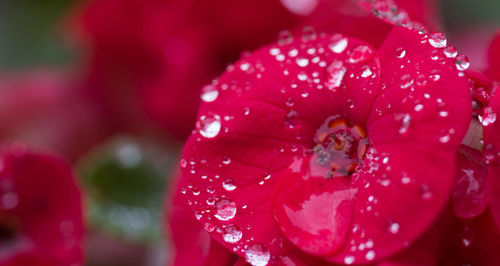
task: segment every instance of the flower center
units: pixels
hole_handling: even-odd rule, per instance
[[[357,165],[363,160],[367,150],[368,144],[368,140],[366,132],[362,126],[349,124],[346,120],[335,116],[327,119],[323,125],[319,129],[316,134],[315,139],[316,144],[313,150],[312,162],[323,168],[327,169],[326,178],[343,176],[347,177],[354,173]]]

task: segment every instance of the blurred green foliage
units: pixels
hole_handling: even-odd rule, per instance
[[[133,243],[148,243],[160,241],[163,237],[162,226],[163,204],[164,200],[168,173],[176,159],[176,153],[172,154],[153,152],[149,146],[130,140],[110,141],[90,154],[79,164],[80,176],[82,177],[87,196],[90,224],[96,230],[111,236]]]
[[[71,5],[77,2],[76,0],[0,0],[0,69],[16,69],[28,66],[53,65],[66,65],[72,62],[74,54],[70,47],[64,40],[62,33],[64,26],[62,19]]]
[[[442,0],[442,5],[441,7],[446,26],[451,29],[481,24],[485,25],[500,26],[500,0]]]

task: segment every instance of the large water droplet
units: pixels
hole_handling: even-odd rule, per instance
[[[353,256],[347,256],[344,258],[344,262],[346,265],[350,265],[354,263],[355,259],[355,257]]]
[[[204,115],[200,117],[200,120],[198,124],[199,131],[202,136],[206,138],[213,138],[217,136],[219,134],[221,127],[220,117],[218,115],[210,116],[206,116]]]
[[[233,218],[236,214],[237,209],[236,206],[234,202],[227,199],[222,199],[215,204],[216,209],[216,213],[214,216],[218,219],[222,221],[227,221]]]
[[[293,42],[293,36],[291,32],[287,30],[280,32],[278,36],[278,44],[282,46],[285,45],[289,44]]]
[[[224,189],[228,191],[232,191],[236,189],[237,186],[234,183],[232,179],[228,179],[224,181],[223,181],[222,185]]]
[[[470,66],[470,62],[466,56],[462,54],[461,54],[457,56],[456,59],[455,63],[457,70],[462,71],[463,71],[467,70]]]
[[[496,114],[492,108],[490,107],[485,107],[482,114],[478,116],[479,120],[483,126],[488,126],[492,124],[496,121]]]
[[[331,63],[326,69],[327,77],[326,87],[330,90],[334,90],[340,87],[346,72],[346,69],[343,64],[341,60],[336,60]]]
[[[349,55],[348,62],[354,64],[358,63],[363,62],[372,58],[374,54],[373,50],[368,46],[364,45],[361,45],[350,51]]]
[[[266,247],[260,244],[255,244],[251,246],[245,251],[245,258],[248,263],[254,266],[264,266],[268,264],[270,259],[270,254]]]
[[[329,45],[328,44],[329,49],[335,53],[342,53],[346,48],[348,44],[348,39],[344,37],[340,34],[336,34],[331,37]]]
[[[231,225],[226,228],[224,233],[223,235],[223,239],[226,243],[230,243],[232,244],[236,243],[241,240],[242,236],[242,232],[237,226]]]
[[[446,47],[447,43],[447,40],[444,34],[440,32],[437,32],[430,35],[428,41],[430,45],[436,48],[442,48]]]
[[[212,102],[216,100],[219,94],[219,93],[215,86],[214,86],[210,84],[205,86],[202,89],[201,99],[205,102]]]

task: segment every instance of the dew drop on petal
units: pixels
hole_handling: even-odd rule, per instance
[[[447,40],[444,34],[440,32],[436,32],[436,33],[431,34],[428,40],[429,44],[434,47],[437,48],[442,48],[446,47],[447,43]]]
[[[341,60],[336,60],[329,65],[326,70],[327,76],[327,78],[326,85],[329,90],[334,90],[341,86],[344,76],[346,72],[346,69],[343,64]]]
[[[399,231],[400,227],[399,223],[391,223],[389,227],[389,232],[393,234],[397,234]]]
[[[344,259],[344,263],[347,265],[349,265],[353,264],[355,260],[354,256],[346,256]]]
[[[470,62],[466,56],[462,54],[461,54],[456,57],[455,65],[458,71],[463,71],[467,70],[470,66]]]
[[[450,45],[451,46],[447,46],[444,50],[444,53],[446,57],[450,58],[454,58],[458,55],[458,51],[457,50],[454,46]]]
[[[496,114],[492,108],[490,107],[485,107],[482,114],[478,116],[479,120],[483,126],[488,126],[492,124],[496,121]]]
[[[223,239],[226,243],[230,243],[232,244],[236,243],[241,240],[242,236],[242,232],[237,226],[231,225],[226,228],[224,233],[223,235]]]
[[[245,251],[245,258],[247,262],[253,266],[264,266],[268,264],[270,259],[270,254],[266,247],[260,244],[255,244],[251,246]]]
[[[309,26],[305,26],[304,28],[303,26],[302,40],[305,41],[311,41],[316,39],[317,38],[317,34],[315,29],[313,27]]]
[[[360,45],[352,50],[349,54],[348,62],[354,64],[366,61],[372,58],[374,54],[374,53],[371,48],[365,45]]]
[[[228,191],[232,191],[236,189],[237,187],[234,183],[232,179],[228,179],[224,181],[223,181],[222,185],[225,190]]]
[[[396,57],[402,59],[400,58],[404,58],[406,54],[406,50],[404,48],[400,47],[396,49],[395,57],[396,55]]]
[[[344,37],[340,34],[336,34],[331,37],[330,42],[328,46],[331,51],[335,53],[342,53],[346,48],[348,44],[348,39]]]
[[[287,30],[283,31],[281,31],[278,35],[278,44],[282,46],[285,45],[289,44],[293,42],[293,36],[291,32]]]
[[[215,86],[214,86],[210,84],[208,85],[207,85],[202,88],[202,92],[201,97],[202,101],[207,102],[212,102],[216,100],[219,94],[219,93]]]
[[[212,116],[204,116],[204,115],[200,117],[200,120],[198,124],[199,131],[202,136],[206,138],[212,138],[216,137],[219,133],[221,128],[221,124],[219,116],[216,115]]]
[[[366,260],[370,260],[369,261],[374,259],[375,257],[375,253],[372,249],[371,251],[368,251],[365,256]]]
[[[297,65],[301,67],[305,67],[309,65],[309,60],[305,58],[297,58],[296,61]]]
[[[235,217],[237,210],[236,205],[234,202],[227,199],[222,199],[215,204],[216,209],[216,213],[214,216],[218,219],[222,221],[227,221]]]

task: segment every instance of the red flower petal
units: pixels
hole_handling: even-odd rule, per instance
[[[466,79],[459,77],[453,61],[441,56],[438,62],[430,58],[440,51],[427,42],[427,37],[407,29],[397,28],[390,35],[380,50],[381,60],[371,46],[351,38],[320,34],[308,29],[298,39],[282,38],[277,46],[264,48],[234,65],[214,85],[218,92],[217,100],[202,104],[197,129],[187,142],[181,163],[187,196],[199,220],[214,237],[254,264],[278,261],[284,257],[307,258],[305,254],[291,247],[287,240],[303,251],[317,255],[322,254],[326,260],[342,263],[362,263],[392,255],[419,236],[434,220],[446,202],[452,185],[456,152],[470,121],[470,96]],[[242,237],[236,241],[224,239],[224,232],[229,228],[237,228]],[[333,220],[318,218],[316,210],[327,207]],[[327,168],[320,168],[323,154],[335,158]],[[405,132],[400,131],[405,122],[397,117],[407,114],[411,120]],[[402,86],[401,77],[406,75],[415,82]],[[362,128],[367,124],[369,150],[365,143],[366,134]],[[346,177],[344,186],[337,172]],[[449,85],[457,89],[452,93],[448,92]],[[356,163],[366,155],[356,171]],[[328,171],[332,180],[326,180]],[[312,212],[317,219],[311,220]]]
[[[5,237],[1,260],[9,265],[24,265],[28,262],[32,265],[67,265],[78,264],[82,262],[82,240],[83,236],[82,207],[81,195],[68,165],[59,158],[43,154],[27,152],[24,146],[11,146],[2,151],[0,158],[0,182],[1,198],[0,223]]]
[[[489,200],[487,192],[487,166],[481,152],[475,149],[462,145],[459,152],[458,163],[458,167],[456,175],[456,179],[452,194],[453,206],[456,215],[461,218],[473,218],[484,212],[488,204]]]
[[[213,239],[209,235],[196,220],[191,210],[183,198],[181,191],[181,186],[173,186],[177,189],[173,194],[172,203],[166,205],[171,207],[169,219],[170,235],[173,241],[174,253],[172,265],[203,265],[207,266],[212,265],[233,265],[237,258],[237,256]]]

